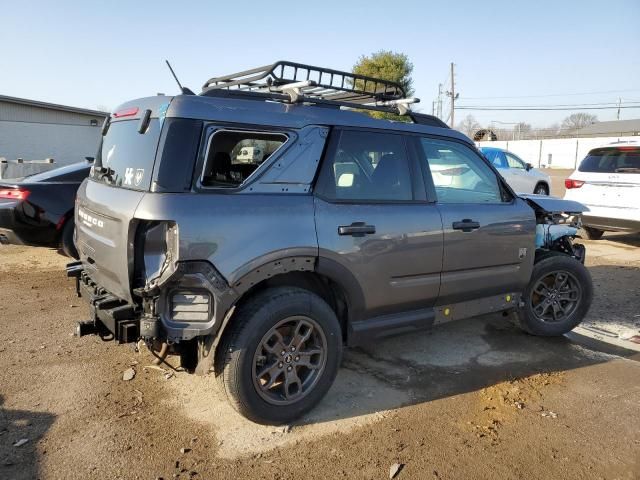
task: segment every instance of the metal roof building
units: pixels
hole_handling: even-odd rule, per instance
[[[108,113],[104,112],[0,95],[0,156],[10,160],[21,158],[25,160],[40,160],[52,157],[57,165],[64,165],[83,160],[87,156],[95,156],[100,136],[101,126]]]
[[[581,137],[602,137],[625,136],[635,136],[640,135],[640,119],[632,119],[628,120],[622,120],[597,122],[582,128],[576,131],[576,136]]]

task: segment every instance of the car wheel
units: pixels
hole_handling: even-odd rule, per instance
[[[542,183],[539,183],[534,190],[533,194],[545,195],[549,195],[549,191],[548,186]]]
[[[584,226],[583,229],[587,238],[591,240],[597,240],[601,239],[604,233],[604,231],[599,229]]]
[[[524,305],[518,310],[518,319],[521,328],[531,334],[543,336],[558,336],[569,332],[579,324],[587,313],[592,302],[593,290],[591,277],[586,267],[573,258],[561,253],[542,257],[540,261],[535,264],[531,278],[522,298]]]
[[[315,294],[299,288],[283,287],[265,290],[239,307],[232,319],[231,329],[225,333],[216,353],[216,374],[230,403],[241,414],[252,421],[263,424],[282,424],[291,422],[313,408],[328,391],[338,371],[342,352],[342,338],[340,325],[334,312],[325,301]]]
[[[74,236],[75,224],[73,219],[69,219],[64,225],[61,237],[61,248],[63,253],[67,256],[75,259],[79,259],[79,255],[74,242]]]

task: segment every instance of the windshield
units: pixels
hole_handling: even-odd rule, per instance
[[[94,180],[102,181],[114,186],[137,190],[148,190],[150,186],[153,167],[161,128],[158,118],[151,120],[145,133],[138,133],[139,120],[120,121],[111,123],[107,132],[103,139],[96,158],[92,176]]]
[[[582,162],[579,167],[579,172],[606,173],[640,173],[640,147],[610,147],[592,150]]]

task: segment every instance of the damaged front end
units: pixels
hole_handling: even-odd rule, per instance
[[[586,206],[578,202],[539,195],[520,195],[536,212],[536,251],[537,255],[550,251],[556,251],[569,255],[584,264],[586,252],[585,246],[574,241],[581,226],[581,214],[589,209]]]

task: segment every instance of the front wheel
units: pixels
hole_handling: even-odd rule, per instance
[[[534,335],[547,336],[557,336],[565,334],[573,329],[583,320],[589,309],[592,301],[593,289],[591,277],[586,267],[572,257],[560,253],[543,257],[534,267],[531,279],[522,298],[524,305],[518,312],[518,319],[522,329]]]
[[[543,195],[549,195],[549,191],[548,186],[542,183],[539,184],[535,186],[537,187],[534,190],[534,194]]]
[[[216,374],[229,401],[238,412],[252,421],[263,424],[282,424],[291,422],[313,408],[327,392],[336,376],[341,359],[342,347],[341,329],[335,313],[323,299],[308,291],[299,288],[283,287],[265,290],[241,305],[232,320],[231,330],[225,333],[216,353]]]

